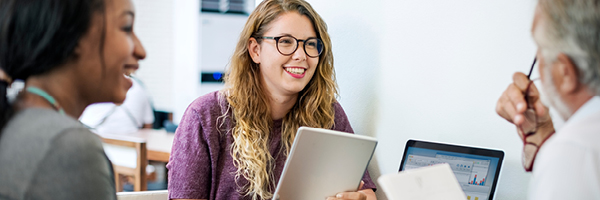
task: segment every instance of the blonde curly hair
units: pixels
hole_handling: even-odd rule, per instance
[[[265,0],[253,11],[245,25],[225,76],[225,87],[222,91],[232,111],[234,126],[231,131],[234,140],[230,150],[236,170],[236,181],[243,177],[248,180],[248,184],[244,185],[241,193],[250,196],[254,199],[269,199],[273,196],[272,192],[275,181],[272,172],[274,168],[275,160],[269,151],[270,130],[273,125],[267,92],[263,85],[259,65],[253,62],[250,56],[248,48],[250,38],[260,38],[269,28],[269,24],[283,13],[296,12],[309,18],[318,37],[323,41],[324,49],[320,56],[316,71],[309,83],[298,95],[297,102],[282,120],[281,140],[283,144],[283,153],[287,156],[294,140],[297,129],[301,126],[328,128],[333,127],[335,112],[333,106],[338,94],[333,63],[332,47],[326,24],[323,20],[308,3],[303,0]]]

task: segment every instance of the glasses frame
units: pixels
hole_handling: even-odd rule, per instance
[[[519,127],[521,131],[524,135],[524,138],[534,134],[537,130],[537,117],[534,108],[533,102],[529,95],[530,89],[535,80],[531,80],[531,76],[534,68],[537,61],[537,57],[535,57],[527,77],[530,80],[525,91],[524,98],[527,104],[527,109],[524,114],[525,119],[527,124],[534,124],[532,125],[534,126],[529,128],[533,130],[525,129],[521,126],[522,127]]]
[[[319,57],[323,52],[324,48],[324,46],[319,50],[318,51],[318,55],[314,56],[309,55],[307,51],[306,50],[306,41],[313,39],[315,39],[323,45],[323,41],[320,39],[316,37],[310,37],[304,40],[300,40],[294,37],[289,35],[286,35],[284,36],[270,37],[266,36],[260,37],[258,38],[265,39],[272,39],[276,41],[276,46],[279,53],[285,56],[288,56],[294,54],[297,50],[299,46],[299,42],[302,42],[303,44],[303,49],[305,53],[308,57],[315,58]],[[279,40],[284,37],[290,37],[292,38],[296,41],[296,45],[295,50],[288,54],[283,54],[279,48]]]
[[[531,76],[535,65],[537,60],[537,56],[534,60],[528,75],[529,82],[524,95],[527,105],[527,109],[524,114],[527,121],[528,120],[533,121],[534,125],[533,126],[533,130],[524,130],[523,127],[519,126],[519,129],[523,135],[523,142],[522,163],[524,168],[527,172],[531,172],[533,169],[535,159],[540,148],[547,139],[551,137],[552,133],[539,144],[536,144],[532,142],[528,142],[527,138],[536,134],[537,132],[537,118],[532,99],[530,99],[529,93],[530,89],[534,83],[534,81],[539,79],[531,80]],[[526,118],[534,118],[531,120]]]

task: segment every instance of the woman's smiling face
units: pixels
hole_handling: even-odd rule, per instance
[[[76,51],[78,58],[78,62],[80,78],[79,82],[89,90],[85,95],[87,99],[90,103],[99,102],[111,102],[120,103],[124,101],[126,94],[133,82],[123,75],[129,71],[129,68],[136,67],[137,61],[144,58],[146,53],[142,45],[133,31],[133,25],[135,14],[133,3],[129,0],[105,0],[106,9],[104,15],[100,14],[95,14],[92,20],[90,28],[80,41]],[[104,31],[104,40],[102,40],[102,35]],[[101,49],[102,54],[98,53]],[[99,47],[103,44],[103,48]]]
[[[319,60],[318,56],[313,58],[306,55],[303,42],[299,42],[298,47],[294,53],[287,56],[283,55],[278,51],[276,40],[270,39],[261,39],[259,45],[255,38],[251,38],[249,48],[250,53],[254,62],[259,64],[263,85],[271,95],[296,95],[305,88],[313,76],[317,67]],[[268,37],[291,36],[299,40],[305,40],[312,37],[317,37],[313,24],[309,18],[294,11],[281,14],[278,18],[268,25],[269,29],[264,33],[263,37]]]

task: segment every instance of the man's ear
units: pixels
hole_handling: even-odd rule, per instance
[[[576,65],[570,57],[563,53],[560,53],[557,57],[555,73],[557,73],[555,77],[563,80],[557,81],[558,84],[557,89],[566,94],[577,92],[583,85],[579,81],[579,70]]]
[[[259,64],[260,64],[260,45],[256,39],[254,38],[250,38],[248,43],[248,47],[249,53],[254,63]]]

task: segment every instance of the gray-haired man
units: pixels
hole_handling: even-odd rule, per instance
[[[499,115],[516,125],[519,135],[524,142],[523,163],[527,170],[534,170],[529,192],[529,199],[600,199],[600,96],[600,25],[600,0],[539,0],[531,32],[538,47],[537,57],[543,90],[549,103],[566,121],[563,127],[555,132],[548,110],[542,103],[537,89],[524,73],[515,73],[513,77],[514,82],[506,89],[498,101],[496,109]]]

